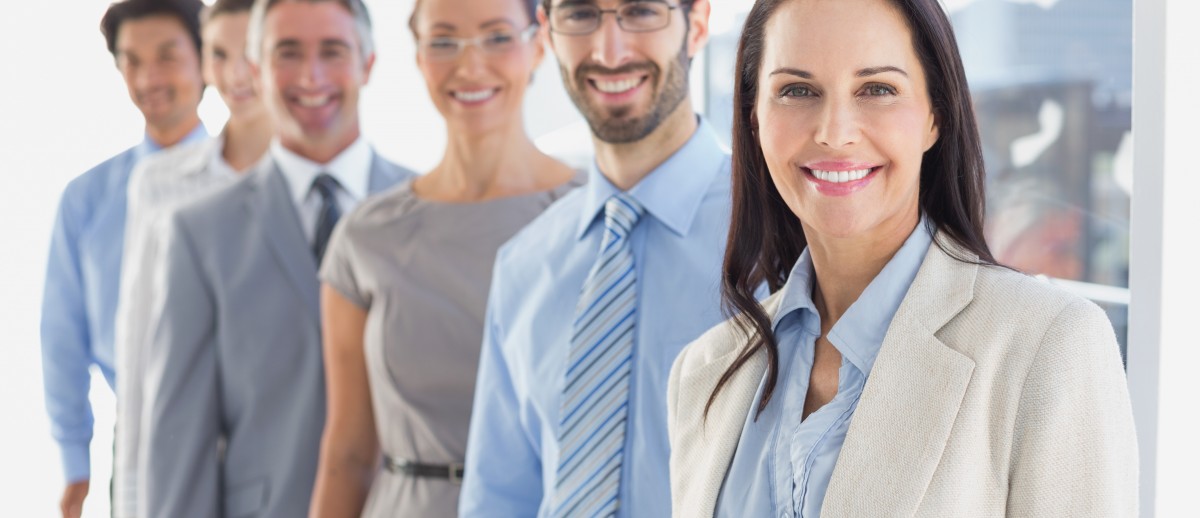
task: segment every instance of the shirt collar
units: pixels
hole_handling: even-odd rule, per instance
[[[922,264],[933,238],[927,219],[923,217],[901,247],[829,332],[829,339],[842,355],[865,375],[869,375],[892,320]],[[772,327],[775,331],[784,317],[798,310],[807,310],[817,316],[812,298],[813,266],[807,247],[802,253],[783,288],[780,306],[772,321]]]
[[[683,146],[643,179],[629,191],[630,195],[646,208],[647,214],[652,215],[679,236],[687,236],[704,197],[716,175],[725,167],[729,159],[728,153],[704,117],[698,117],[699,124],[695,132]],[[602,211],[607,199],[621,191],[606,178],[593,160],[589,169],[580,222],[576,237],[581,240]]]
[[[164,148],[158,144],[152,139],[148,133],[145,133],[143,140],[139,145],[135,147],[135,158],[139,160],[144,157],[161,151]],[[181,146],[207,138],[209,134],[203,123],[198,123],[187,136],[175,145]]]
[[[373,152],[361,135],[357,140],[326,164],[320,164],[303,157],[284,147],[278,139],[274,139],[270,146],[270,155],[275,160],[288,183],[294,201],[302,204],[307,197],[313,181],[319,173],[325,172],[333,176],[344,190],[357,200],[363,199],[367,194]]]
[[[208,158],[208,162],[206,170],[210,175],[227,179],[239,177],[239,172],[223,158],[224,138],[224,131],[222,134],[214,139]]]

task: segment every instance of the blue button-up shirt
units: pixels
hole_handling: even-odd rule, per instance
[[[140,158],[162,149],[147,136],[142,143],[111,158],[71,181],[62,195],[53,230],[44,290],[41,323],[42,359],[46,405],[51,421],[51,432],[61,449],[63,466],[67,482],[86,480],[90,475],[89,445],[93,430],[93,415],[88,396],[90,385],[90,366],[95,363],[111,388],[115,386],[114,359],[114,319],[118,300],[120,268],[124,244],[126,197],[129,176]],[[201,124],[184,139],[184,143],[205,138],[208,132]]]
[[[587,184],[555,203],[499,251],[492,284],[469,439],[460,514],[469,517],[549,517],[555,498],[556,470],[560,454],[556,438],[574,313],[586,278],[599,253],[604,231],[602,212],[606,200],[619,192],[593,165]],[[624,442],[618,516],[670,516],[666,390],[670,367],[683,347],[722,319],[719,303],[720,270],[731,211],[730,158],[707,123],[703,122],[686,144],[628,192],[648,210],[629,235],[638,279],[638,312],[629,395],[629,420]]]
[[[775,395],[761,415],[755,421],[756,404],[747,416],[737,449],[717,503],[717,517],[819,517],[827,488],[864,386],[891,322],[918,271],[932,240],[923,219],[898,251],[829,332],[828,340],[842,355],[837,395],[828,403],[802,420],[817,339],[822,327],[811,296],[813,292],[813,265],[807,248],[801,255],[782,290],[780,306],[772,322],[779,345],[780,374]],[[760,400],[765,384],[765,378],[754,398]]]

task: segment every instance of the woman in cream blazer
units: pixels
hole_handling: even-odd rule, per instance
[[[965,78],[950,24],[936,0],[759,0],[749,14],[739,47],[734,122],[734,210],[723,278],[723,297],[735,318],[705,333],[678,357],[671,373],[668,394],[673,513],[677,517],[754,516],[859,517],[923,516],[950,517],[1076,517],[1137,516],[1138,461],[1130,403],[1115,336],[1105,314],[1090,302],[996,264],[983,238],[984,164]],[[857,305],[887,312],[886,329],[868,348],[874,362],[860,362],[833,330]],[[812,281],[800,295],[818,332],[783,334],[791,309],[781,304],[793,275]],[[858,299],[881,274],[910,281],[895,302]],[[896,274],[902,255],[920,232],[928,233],[909,277]],[[801,433],[821,410],[840,404],[836,416],[823,434]],[[819,451],[833,461],[797,461],[796,452]],[[763,282],[775,293],[760,303],[752,297]],[[802,416],[771,410],[789,398],[792,410],[803,408]],[[780,362],[784,352],[811,359],[808,363]],[[806,379],[807,392],[779,379]],[[840,378],[864,370],[857,386]]]

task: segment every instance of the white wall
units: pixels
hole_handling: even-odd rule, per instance
[[[1162,274],[1164,279],[1162,293],[1157,448],[1157,517],[1197,516],[1196,485],[1200,478],[1195,471],[1200,462],[1200,380],[1196,370],[1200,363],[1200,341],[1195,323],[1200,310],[1200,272],[1196,260],[1200,255],[1200,165],[1196,151],[1196,138],[1200,136],[1200,98],[1194,86],[1200,85],[1200,47],[1196,41],[1196,23],[1200,18],[1200,8],[1194,0],[1166,0],[1166,103],[1165,133]]]

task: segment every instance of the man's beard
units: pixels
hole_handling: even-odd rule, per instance
[[[580,64],[572,78],[565,67],[559,66],[570,97],[587,121],[595,137],[607,143],[620,144],[640,141],[656,130],[686,97],[689,88],[688,75],[689,58],[684,46],[675,60],[670,62],[666,78],[661,87],[657,86],[662,73],[661,67],[651,62],[633,63],[610,69],[589,63]],[[656,90],[652,93],[650,112],[642,116],[631,116],[634,106],[601,107],[593,105],[586,92],[589,87],[588,74],[626,74],[640,71],[648,73],[647,83]]]

